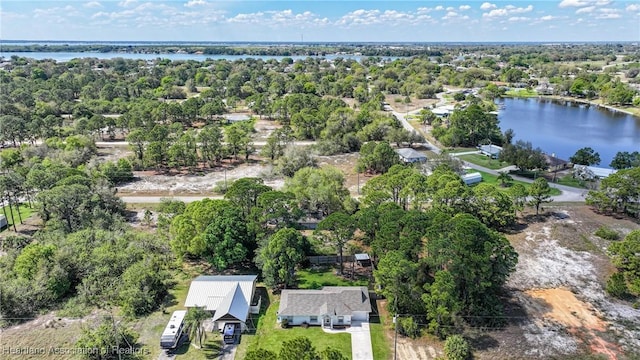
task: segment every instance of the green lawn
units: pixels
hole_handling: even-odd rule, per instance
[[[388,342],[385,332],[384,324],[378,323],[370,323],[370,328],[373,356],[375,360],[386,360],[390,359],[391,353],[391,349]]]
[[[474,147],[450,147],[442,149],[442,152],[446,153],[453,154],[464,152],[474,151],[478,151],[478,149]]]
[[[567,175],[559,178],[556,178],[556,183],[563,185],[568,186],[579,188],[586,188],[584,181],[575,178],[571,175]]]
[[[347,333],[331,334],[324,332],[321,327],[315,326],[304,328],[297,326],[285,329],[282,329],[276,321],[276,313],[279,306],[279,298],[275,296],[270,296],[271,300],[270,305],[260,317],[255,335],[249,335],[243,334],[236,355],[236,359],[243,359],[249,349],[258,348],[263,348],[278,353],[283,342],[301,336],[305,336],[309,338],[316,350],[321,351],[328,347],[332,347],[338,350],[349,359],[351,359],[351,335]]]
[[[495,159],[491,159],[490,157],[480,154],[471,154],[467,155],[463,155],[459,156],[459,158],[468,162],[487,168],[494,170],[498,170],[511,165],[511,164]]]
[[[26,205],[22,204],[19,207],[19,213],[23,221],[30,217],[34,213],[34,209]],[[9,226],[13,226],[12,215],[8,206],[4,206],[1,210],[0,215],[4,215],[6,211],[7,222]],[[18,212],[13,205],[11,208],[13,212],[13,219],[16,223],[16,225],[20,224],[19,219]]]
[[[298,287],[304,289],[318,289],[324,286],[368,286],[368,279],[364,278],[357,278],[353,281],[336,276],[334,267],[324,267],[317,269],[306,269],[297,271]]]
[[[505,96],[516,97],[534,97],[538,96],[537,92],[535,90],[529,89],[514,89],[512,90],[506,91]]]
[[[501,187],[496,175],[491,174],[473,169],[472,172],[480,172],[483,178],[483,182],[495,185],[499,187]],[[562,193],[559,189],[553,188],[551,188],[551,195],[554,196],[559,195]],[[512,181],[511,184],[515,184],[518,183],[524,185],[527,190],[528,190],[531,185],[528,183],[523,182],[519,181]],[[509,189],[507,188],[503,188],[504,190]]]

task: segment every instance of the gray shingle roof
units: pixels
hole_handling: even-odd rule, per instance
[[[426,155],[423,154],[413,149],[409,148],[398,148],[400,149],[396,149],[396,152],[403,158],[408,160],[413,159],[427,159]]]
[[[320,315],[325,314],[342,316],[345,315],[350,315],[355,311],[362,311],[371,312],[371,306],[367,287],[325,287],[320,290],[283,290],[281,294],[281,299],[278,314],[287,316],[306,315]]]

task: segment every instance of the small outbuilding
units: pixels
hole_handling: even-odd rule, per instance
[[[360,253],[360,254],[354,254],[355,260],[360,266],[365,267],[371,266],[371,260],[368,254],[364,253]]]
[[[409,148],[400,148],[395,151],[399,156],[401,161],[405,163],[419,163],[427,161],[427,156],[413,149]]]
[[[482,175],[478,172],[474,172],[472,173],[466,174],[461,176],[461,177],[463,181],[466,185],[471,185],[476,184],[482,181]]]
[[[497,159],[502,151],[502,147],[495,145],[490,144],[488,145],[483,145],[479,146],[479,149],[482,154],[488,156],[493,159]]]

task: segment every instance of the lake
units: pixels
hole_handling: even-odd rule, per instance
[[[497,100],[498,105],[503,107],[499,112],[498,118],[500,122],[499,126],[503,132],[510,128],[514,130],[515,136],[514,141],[522,140],[531,142],[534,148],[539,147],[548,154],[555,154],[556,157],[567,160],[579,149],[583,147],[590,147],[600,154],[601,162],[598,167],[609,167],[610,162],[618,151],[640,151],[640,119],[630,115],[588,105],[545,99],[532,98],[528,99],[511,98]]]
[[[352,59],[359,61],[366,56],[346,55],[330,54],[323,56],[270,56],[248,55],[217,55],[197,54],[179,53],[155,54],[133,53],[108,52],[104,53],[96,52],[0,52],[0,57],[7,59],[14,55],[21,57],[32,58],[37,60],[52,59],[58,62],[65,62],[77,58],[87,58],[110,59],[118,58],[140,60],[154,60],[159,58],[173,60],[190,60],[203,61],[208,59],[219,60],[223,59],[231,61],[249,58],[252,58],[265,60],[274,59],[279,61],[286,57],[296,60],[305,59],[309,57],[333,60],[337,58]],[[392,60],[396,58],[380,57],[384,60]]]

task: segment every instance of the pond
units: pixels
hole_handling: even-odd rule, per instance
[[[579,149],[585,147],[590,147],[600,154],[601,162],[598,167],[609,167],[610,162],[618,151],[640,151],[640,119],[631,115],[591,105],[537,98],[506,98],[496,101],[500,108],[498,117],[502,131],[511,128],[515,133],[514,141],[521,140],[532,142],[534,148],[539,147],[548,154],[555,154],[556,157],[567,160]]]

